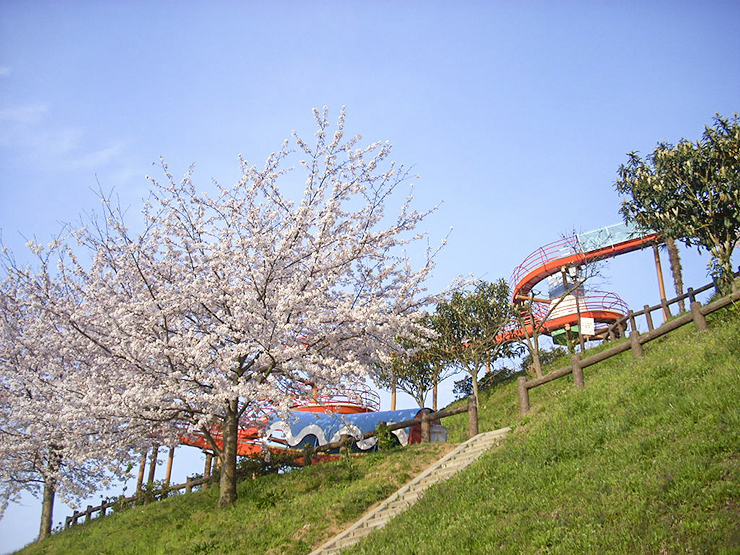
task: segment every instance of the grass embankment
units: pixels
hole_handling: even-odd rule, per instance
[[[514,424],[515,429],[499,449],[489,453],[460,474],[430,490],[418,504],[347,553],[449,555],[455,553],[740,553],[740,401],[740,315],[732,309],[710,319],[710,333],[696,333],[691,325],[646,346],[646,356],[636,361],[629,352],[585,370],[586,389],[577,391],[567,377],[531,391],[532,412],[520,418],[515,382],[481,393],[480,428],[484,431]],[[369,506],[385,497],[440,455],[433,446],[415,446],[359,459],[316,466],[283,475],[266,477],[240,484],[240,501],[231,509],[215,510],[216,490],[173,498],[150,506],[133,509],[53,536],[49,540],[26,548],[22,554],[54,553],[97,554],[169,553],[188,554],[306,553],[356,518]],[[465,414],[446,420],[452,441],[463,441],[468,430]]]
[[[373,504],[385,498],[445,453],[452,449],[451,445],[428,444],[413,446],[409,449],[396,449],[386,455],[379,453],[322,464],[279,475],[269,475],[241,482],[238,487],[239,500],[232,508],[216,509],[218,491],[216,487],[200,492],[172,497],[146,506],[132,508],[53,535],[45,541],[32,544],[20,552],[24,555],[54,554],[85,555],[180,555],[203,554],[224,555],[309,553],[312,548],[328,539],[355,520]]]
[[[500,449],[485,455],[466,471],[430,491],[421,501],[392,524],[354,548],[351,553],[374,555],[391,554],[514,553],[625,553],[740,553],[740,319],[736,308],[710,319],[710,332],[701,334],[690,325],[645,347],[646,356],[636,361],[629,351],[585,371],[586,389],[578,391],[568,377],[530,391],[533,410],[524,419],[518,418],[515,383],[482,395],[481,430],[491,429],[507,423],[520,423]],[[465,422],[457,416],[452,439],[462,436]]]

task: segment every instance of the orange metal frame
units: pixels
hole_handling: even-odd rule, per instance
[[[609,258],[635,251],[659,240],[659,233],[654,233],[588,251],[583,252],[576,236],[572,236],[548,244],[531,253],[514,271],[511,278],[513,303],[522,304],[537,283],[561,271],[562,267],[577,266]],[[580,309],[580,317],[593,318],[596,323],[611,324],[624,316],[628,310],[626,304],[617,296],[611,293],[605,293],[600,299],[592,293],[578,297],[578,304],[585,307]],[[551,333],[568,325],[578,324],[579,313],[572,313],[544,321],[543,333]],[[499,336],[503,340],[524,336],[532,333],[534,326],[530,324],[523,329],[513,325]],[[547,304],[535,302],[533,318],[541,323],[547,314]]]
[[[585,264],[617,256],[638,250],[646,245],[654,242],[659,238],[659,234],[656,233],[586,252],[580,252],[576,236],[566,238],[546,245],[530,254],[520,266],[516,268],[512,276],[511,283],[515,284],[512,291],[515,303],[518,295],[527,296],[534,286],[544,279],[559,272],[562,267]]]

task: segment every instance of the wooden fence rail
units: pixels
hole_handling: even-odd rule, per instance
[[[98,518],[106,515],[109,509],[119,509],[138,503],[144,502],[145,498],[145,493],[138,493],[140,494],[128,497],[124,497],[104,502],[97,506],[88,505],[85,511],[74,511],[72,515],[65,518],[65,528],[69,528],[77,524],[79,519],[84,518],[84,522],[89,522],[95,513],[99,513]],[[168,493],[170,492],[184,490],[189,493],[195,487],[205,485],[210,481],[210,477],[205,477],[196,479],[188,478],[186,483],[167,486],[162,490]]]
[[[660,304],[652,306],[645,305],[642,311],[636,312],[630,311],[623,317],[612,324],[602,332],[607,339],[614,339],[618,335],[624,335],[627,329],[628,322],[630,331],[637,331],[636,319],[641,316],[645,316],[649,332],[654,329],[652,313],[658,310],[662,310],[666,320],[671,317],[670,306],[681,302],[687,299],[692,303],[696,300],[696,296],[715,287],[714,282],[702,286],[698,289],[688,288],[687,293],[681,295],[669,300],[662,300]],[[740,277],[740,272],[734,274],[735,278]]]
[[[621,320],[622,324],[630,320],[631,331],[629,335],[629,341],[618,344],[598,353],[586,358],[581,358],[581,355],[574,355],[569,366],[558,369],[540,378],[529,380],[525,377],[518,378],[518,390],[521,415],[526,414],[530,409],[529,390],[572,373],[575,387],[584,387],[583,369],[603,361],[630,349],[635,357],[644,355],[643,344],[663,336],[693,321],[699,331],[707,330],[706,315],[726,307],[735,302],[740,301],[740,291],[735,286],[732,293],[715,301],[703,306],[696,299],[696,295],[712,288],[715,284],[710,284],[697,290],[689,289],[688,293],[654,307],[647,307],[639,313],[631,313]],[[691,300],[690,311],[666,322],[656,329],[652,325],[651,312],[686,298]],[[634,318],[641,315],[646,315],[649,331],[645,333],[640,333],[635,324]]]

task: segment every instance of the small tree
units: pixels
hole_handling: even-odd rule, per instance
[[[438,304],[435,313],[436,330],[439,335],[440,344],[445,353],[445,357],[450,363],[471,376],[473,394],[478,398],[478,374],[484,366],[490,370],[494,361],[502,357],[510,356],[516,353],[517,347],[511,341],[502,339],[501,334],[511,318],[508,284],[502,279],[493,283],[480,280],[476,282],[472,291],[455,291],[449,300]]]
[[[523,346],[531,359],[530,363],[536,377],[543,377],[540,339],[546,330],[547,322],[564,301],[570,297],[575,301],[577,307],[580,307],[581,299],[577,296],[578,292],[588,280],[598,275],[599,271],[597,263],[592,263],[576,268],[576,276],[570,280],[567,279],[565,268],[561,269],[563,276],[563,292],[559,297],[552,299],[545,299],[537,298],[533,290],[526,298],[519,298],[511,307],[512,320],[515,324],[514,328],[507,331],[507,335],[515,342]],[[573,351],[572,344],[569,344],[569,350]]]
[[[736,113],[730,120],[717,114],[712,127],[706,127],[701,139],[694,143],[683,139],[676,145],[662,142],[644,160],[634,152],[628,155],[628,162],[620,166],[615,186],[617,191],[624,196],[620,211],[626,222],[635,222],[643,228],[657,231],[668,237],[680,240],[687,245],[708,250],[713,258],[709,269],[722,289],[729,286],[733,275],[731,257],[740,236],[740,122]]]
[[[435,332],[435,317],[426,313],[419,322],[423,329],[432,331],[432,337],[399,338],[398,343],[402,350],[389,355],[386,363],[379,366],[373,376],[375,383],[380,387],[389,389],[395,387],[409,394],[417,403],[420,407],[424,407],[429,390],[433,392],[433,409],[437,410],[437,390],[439,383],[451,375],[451,370],[444,356],[444,350],[439,341],[439,337]]]
[[[395,387],[410,395],[420,407],[424,408],[427,395],[434,385],[433,378],[434,368],[423,352],[417,352],[406,356],[395,353],[389,356],[390,360],[374,374],[373,379],[380,388],[388,388]]]

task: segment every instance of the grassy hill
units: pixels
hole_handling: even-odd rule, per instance
[[[586,389],[577,391],[567,377],[531,391],[532,412],[520,418],[515,382],[481,393],[480,430],[516,426],[503,445],[448,481],[431,489],[419,503],[381,530],[347,552],[364,554],[551,553],[740,553],[740,316],[736,307],[709,318],[710,332],[698,334],[691,325],[647,345],[645,358],[637,360],[628,352],[586,370]],[[232,508],[217,510],[215,490],[176,497],[148,506],[131,509],[59,534],[23,550],[23,554],[195,554],[306,553],[413,476],[450,446],[419,445],[407,448],[246,481],[239,488],[240,501]],[[447,419],[452,442],[465,440],[466,415]]]

